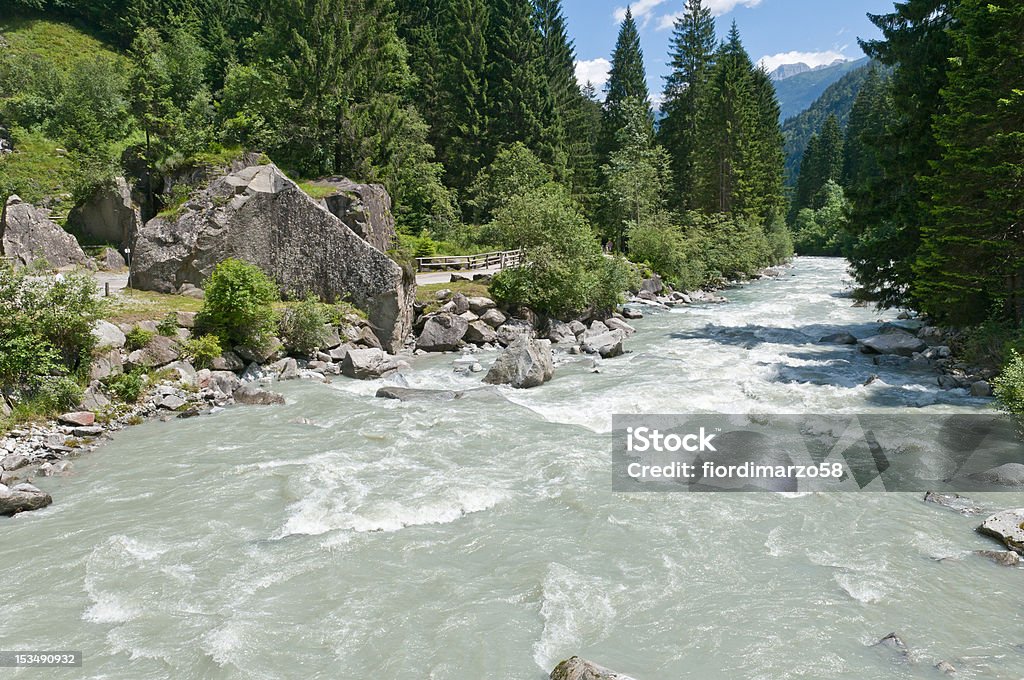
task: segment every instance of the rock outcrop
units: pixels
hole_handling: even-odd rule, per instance
[[[132,245],[133,239],[142,225],[141,208],[133,201],[131,188],[124,177],[116,177],[113,183],[98,190],[90,200],[72,209],[68,216],[69,226],[73,227],[89,238],[117,245],[121,250]]]
[[[332,177],[313,182],[315,186],[334,191],[321,199],[323,205],[355,233],[379,250],[384,251],[391,249],[396,238],[395,220],[392,213],[391,199],[385,188],[379,184],[360,184],[343,177]]]
[[[550,680],[635,680],[630,677],[605,668],[579,657],[573,656],[557,665],[550,675]]]
[[[978,529],[980,533],[993,537],[1001,541],[1011,550],[1024,555],[1024,508],[999,512],[986,519]]]
[[[0,254],[12,261],[15,266],[26,266],[37,260],[45,260],[52,268],[59,268],[71,265],[85,265],[88,259],[75,238],[49,219],[49,211],[35,207],[25,202],[17,195],[11,195],[7,200],[0,221]]]
[[[553,362],[550,341],[520,337],[505,349],[492,366],[484,378],[485,383],[494,385],[509,384],[516,388],[528,388],[540,386],[553,378]]]
[[[219,262],[232,256],[255,264],[278,282],[285,292],[295,295],[315,294],[328,302],[346,298],[367,312],[373,331],[387,352],[399,351],[411,329],[416,280],[380,250],[368,243],[318,202],[308,196],[273,164],[250,166],[213,180],[209,185],[193,193],[176,217],[156,217],[139,230],[132,253],[131,282],[136,288],[172,293],[187,284],[200,285]]]

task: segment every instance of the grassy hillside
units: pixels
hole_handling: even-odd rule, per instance
[[[23,16],[0,16],[0,127],[9,128],[16,152],[0,156],[0,202],[13,192],[36,204],[45,200],[60,211],[69,207],[67,197],[80,183],[81,164],[72,159],[66,150],[72,139],[61,139],[58,131],[51,126],[37,125],[34,121],[60,109],[65,95],[75,85],[71,84],[72,76],[80,65],[99,60],[122,72],[127,72],[127,59],[87,32],[67,22]]]
[[[775,83],[776,90],[780,105],[781,113],[780,118],[784,120],[797,115],[809,108],[824,92],[831,85],[847,74],[861,67],[868,62],[867,57],[857,61],[846,62],[822,69],[803,73]]]
[[[871,68],[870,62],[846,74],[826,89],[823,93],[809,108],[798,115],[788,119],[783,125],[784,145],[786,160],[786,184],[793,185],[796,181],[801,159],[812,135],[819,132],[830,115],[835,114],[844,130],[856,98]]]

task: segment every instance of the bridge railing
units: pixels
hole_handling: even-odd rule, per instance
[[[496,268],[503,269],[518,266],[523,262],[524,251],[520,250],[498,251],[473,255],[443,256],[416,258],[417,270],[422,272],[437,271],[451,271]]]

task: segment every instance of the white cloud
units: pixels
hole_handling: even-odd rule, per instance
[[[833,50],[815,52],[804,52],[794,51],[764,56],[758,61],[758,65],[763,65],[768,71],[772,71],[784,64],[804,63],[813,68],[830,64],[837,60],[848,60],[848,58],[839,51]]]
[[[640,24],[645,25],[649,22],[655,8],[667,1],[665,0],[638,0],[630,5],[634,19]],[[613,16],[616,22],[621,22],[625,19],[626,7],[619,7],[614,10]]]
[[[599,88],[607,82],[611,65],[610,60],[603,58],[599,58],[591,60],[580,60],[575,63],[575,70],[577,82],[582,86],[589,82]]]
[[[711,11],[714,16],[720,16],[729,12],[736,8],[737,6],[752,7],[758,6],[763,0],[708,0],[704,3]],[[672,28],[676,20],[683,16],[683,12],[677,12],[659,17],[657,26],[658,30],[664,30]]]

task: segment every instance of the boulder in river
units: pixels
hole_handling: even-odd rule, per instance
[[[48,210],[37,208],[25,202],[17,195],[10,195],[0,216],[0,255],[10,259],[16,267],[26,266],[37,260],[45,260],[51,268],[60,268],[72,265],[85,265],[88,259],[75,238],[50,219]]]
[[[574,656],[559,663],[549,676],[550,680],[634,680],[631,676],[627,676],[603,667],[577,656]]]
[[[996,564],[1001,566],[1014,567],[1019,566],[1022,560],[1021,555],[1013,551],[1000,551],[978,550],[973,553],[978,556],[987,558]]]
[[[447,312],[441,312],[428,318],[419,337],[416,342],[416,348],[429,352],[451,351],[457,349],[468,330],[469,324],[465,319],[455,314]]]
[[[819,342],[823,344],[857,345],[857,338],[848,332],[837,332],[821,337]]]
[[[52,504],[52,497],[31,484],[23,483],[10,487],[0,483],[0,515],[12,515],[22,512],[37,510]]]
[[[286,403],[283,395],[260,388],[256,383],[246,383],[234,391],[233,397],[237,403],[245,405],[277,405]]]
[[[464,339],[468,342],[477,345],[491,344],[497,341],[497,334],[493,328],[483,321],[477,320],[469,323]]]
[[[928,347],[925,342],[908,333],[898,330],[893,332],[873,336],[859,341],[862,352],[869,354],[898,355],[904,357],[911,357],[915,353],[926,351]]]
[[[460,398],[462,392],[447,390],[414,389],[395,386],[383,386],[376,393],[376,397],[406,402],[415,401],[428,401],[441,402],[454,400]]]
[[[376,379],[393,373],[401,368],[402,364],[396,357],[387,354],[380,349],[371,348],[369,349],[353,349],[348,351],[343,359],[341,368],[342,374],[348,377],[361,380]]]
[[[621,331],[609,331],[609,332],[593,335],[589,332],[585,334],[582,346],[584,351],[590,354],[597,354],[604,358],[610,358],[622,355],[624,351]]]
[[[1008,463],[980,473],[973,474],[970,478],[990,484],[1006,487],[1024,487],[1024,464],[1016,463]]]
[[[892,632],[880,639],[874,646],[880,646],[888,648],[898,652],[901,655],[905,657],[909,656],[909,648],[899,635],[895,632]]]
[[[553,362],[550,342],[546,340],[537,340],[532,338],[520,337],[505,349],[491,367],[484,379],[485,383],[494,385],[509,384],[516,388],[529,388],[539,386],[553,378]]]
[[[943,493],[928,491],[924,497],[924,502],[936,504],[953,510],[967,516],[982,514],[983,508],[973,500],[953,493]]]
[[[984,521],[978,529],[980,533],[993,537],[1003,542],[1009,549],[1024,555],[1024,508],[1018,508],[995,513]]]
[[[371,327],[385,349],[394,352],[402,347],[412,327],[412,307],[415,295],[415,278],[308,195],[272,164],[249,166],[218,178],[194,192],[176,215],[153,218],[140,229],[132,250],[131,283],[139,289],[170,293],[181,289],[185,284],[200,285],[223,258],[234,257],[255,264],[276,281],[284,292],[296,295],[314,294],[327,302],[347,298],[367,313]]]

